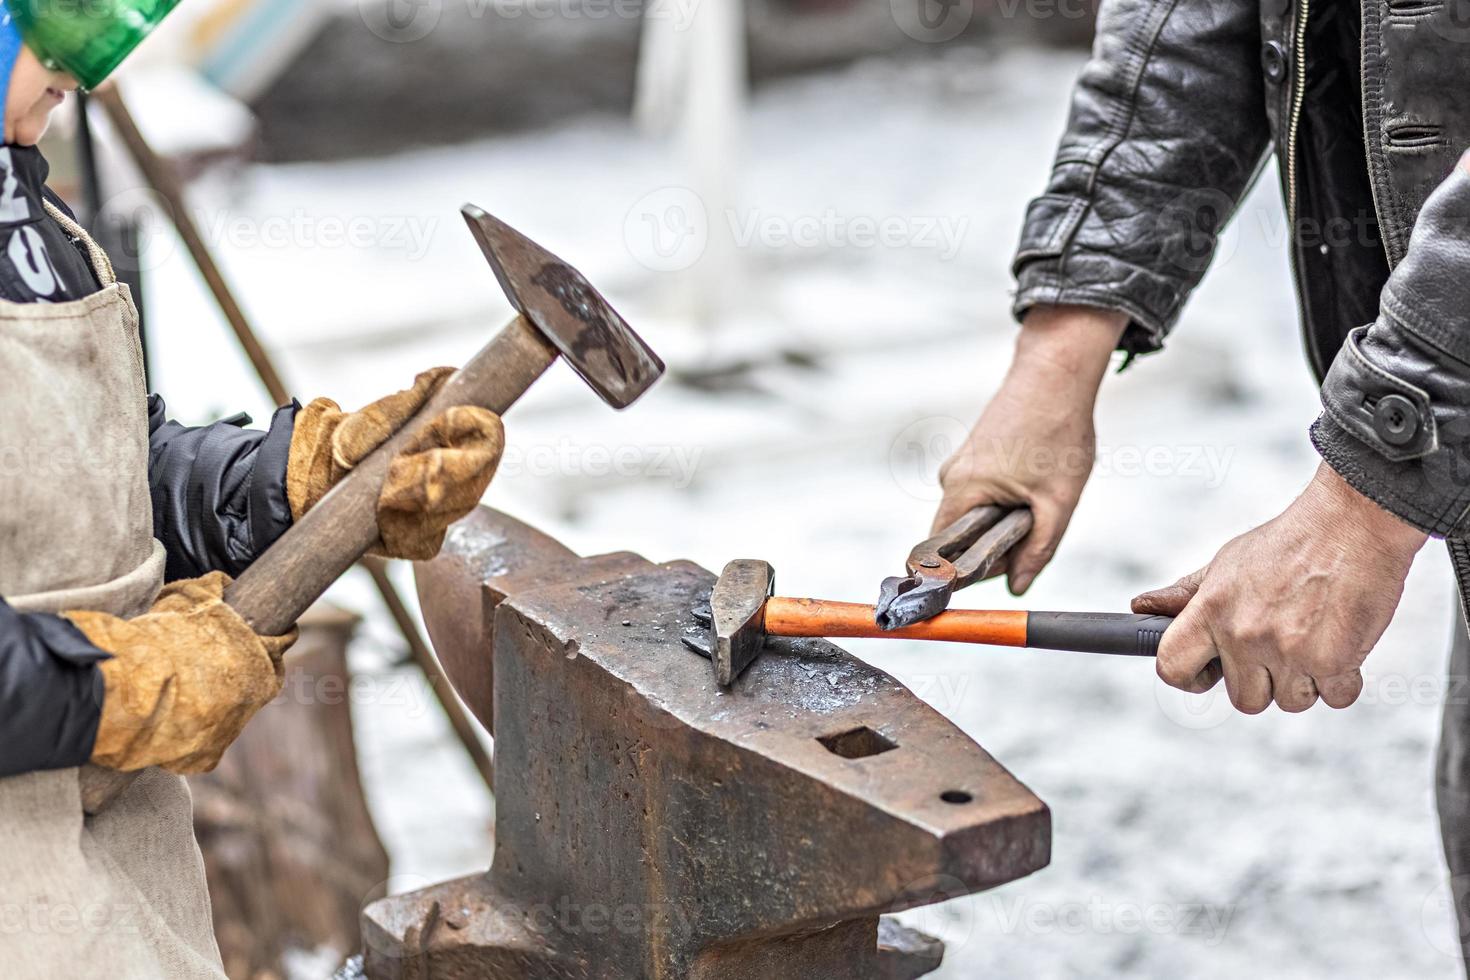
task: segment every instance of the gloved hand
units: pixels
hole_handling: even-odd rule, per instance
[[[373,552],[389,559],[428,560],[438,553],[449,525],[468,514],[481,500],[500,461],[504,446],[504,430],[499,415],[479,407],[454,407],[439,415],[418,438],[392,461],[379,498],[377,519],[382,545]],[[286,489],[294,518],[298,520],[330,491],[348,472],[412,418],[454,372],[449,368],[439,368],[419,374],[412,388],[390,395],[355,413],[346,413],[331,399],[318,398],[298,414],[289,454]]]
[[[124,772],[157,766],[182,774],[211,771],[251,717],[280,692],[283,679],[282,657],[296,637],[295,631],[284,637],[259,637],[221,598],[230,578],[217,571],[202,578],[168,584],[148,613],[127,621],[99,612],[78,611],[63,614],[96,646],[114,656],[100,664],[106,691],[92,762]]]

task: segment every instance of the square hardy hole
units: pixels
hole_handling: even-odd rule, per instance
[[[849,759],[861,759],[879,755],[899,747],[897,743],[869,727],[864,726],[840,733],[820,737],[816,739],[829,751],[836,755]]]

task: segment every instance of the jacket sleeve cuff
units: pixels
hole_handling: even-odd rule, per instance
[[[1048,193],[1030,202],[1012,269],[1018,285],[1012,311],[1018,321],[1036,305],[1077,305],[1125,313],[1131,320],[1120,341],[1118,348],[1131,356],[1158,351],[1178,318],[1184,296],[1174,282],[1106,251],[1088,248],[1083,239],[1091,205],[1083,198]]]
[[[1367,444],[1324,412],[1313,424],[1310,430],[1311,441],[1325,462],[1354,489],[1403,521],[1430,535],[1441,538],[1457,535],[1459,502],[1455,494],[1425,494],[1425,488],[1432,485],[1420,467],[1403,467],[1390,463]]]
[[[1351,332],[1337,355],[1322,386],[1323,415],[1312,429],[1312,440],[1327,463],[1360,492],[1410,524],[1435,536],[1461,538],[1470,532],[1470,334],[1465,325],[1470,302],[1470,252],[1463,230],[1470,215],[1470,174],[1459,170],[1431,196],[1420,214],[1407,253],[1384,288],[1377,322]]]
[[[1393,307],[1392,289],[1385,291],[1385,315],[1373,328],[1361,327],[1350,333],[1330,369],[1322,387],[1323,412],[1311,429],[1312,442],[1324,459],[1351,486],[1403,520],[1433,536],[1464,536],[1470,484],[1466,477],[1470,459],[1456,435],[1463,427],[1463,411],[1449,391],[1429,390],[1436,383],[1435,356],[1416,335],[1406,331],[1386,312]]]
[[[296,415],[302,408],[294,398],[290,404],[279,409],[273,416],[267,435],[258,448],[248,494],[249,523],[255,557],[263,554],[293,523],[286,487],[287,471]]]
[[[100,721],[105,685],[97,664],[110,656],[90,643],[76,627],[62,617],[42,614],[20,614],[0,599],[0,777],[79,766],[90,759]]]

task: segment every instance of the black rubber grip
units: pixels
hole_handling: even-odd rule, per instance
[[[1032,612],[1028,615],[1026,647],[1065,651],[1145,657],[1156,657],[1164,632],[1173,621],[1172,617],[1128,614]]]

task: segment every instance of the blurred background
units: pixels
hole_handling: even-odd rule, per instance
[[[1042,189],[1092,31],[1092,0],[190,0],[122,75],[122,91],[144,135],[187,182],[187,208],[292,393],[355,406],[406,384],[419,369],[465,361],[511,313],[457,212],[468,200],[497,215],[579,266],[671,366],[666,381],[625,414],[608,413],[565,369],[556,369],[508,416],[509,452],[486,501],[546,530],[583,555],[622,549],[719,568],[730,557],[766,557],[789,592],[866,602],[927,529],[939,496],[936,475],[1004,373],[1012,343],[1008,266],[1026,201]],[[1053,807],[1053,864],[1028,880],[902,917],[950,943],[941,977],[1458,976],[1455,929],[1433,819],[1432,764],[1453,598],[1446,559],[1436,545],[1422,555],[1397,620],[1368,664],[1365,697],[1351,711],[1237,717],[1221,692],[1191,699],[1160,687],[1149,664],[941,645],[853,642],[848,649],[886,669],[965,730]],[[1099,410],[1100,467],[1055,561],[1024,602],[1028,608],[1123,609],[1131,595],[1200,567],[1227,539],[1276,514],[1305,485],[1317,462],[1305,434],[1317,401],[1299,346],[1276,176],[1268,172],[1226,236],[1169,349],[1108,380]],[[490,860],[493,801],[367,577],[356,571],[329,598],[364,619],[350,633],[347,697],[370,819],[391,866],[345,905],[484,868]],[[94,105],[97,164],[93,222],[142,291],[152,383],[179,419],[197,424],[246,409],[262,424],[273,407],[159,202]],[[235,976],[323,977],[347,950],[284,921],[275,948],[229,960]],[[76,118],[50,138],[55,185],[71,202],[88,196]],[[1021,607],[993,582],[967,593],[966,606]],[[411,603],[411,568],[390,572]]]

